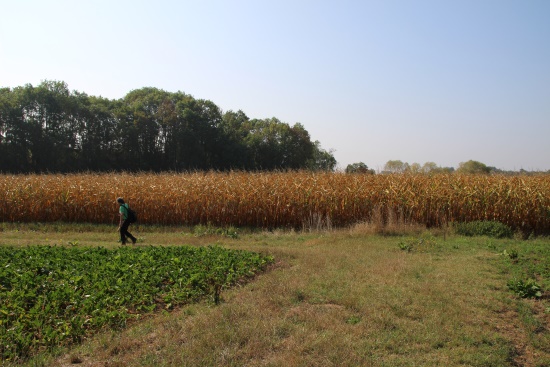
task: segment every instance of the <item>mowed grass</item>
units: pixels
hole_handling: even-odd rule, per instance
[[[174,228],[135,231],[143,245],[217,244],[228,248],[250,250],[274,255],[276,265],[247,284],[223,292],[219,306],[207,301],[151,316],[121,331],[105,331],[70,350],[62,350],[57,357],[42,355],[29,362],[33,366],[168,366],[544,366],[550,365],[548,293],[540,300],[520,300],[509,291],[506,284],[512,274],[508,260],[501,255],[503,250],[513,248],[527,251],[531,245],[541,248],[550,246],[549,240],[522,241],[421,234],[382,237],[353,230],[308,233],[288,232],[252,232],[233,238],[221,236],[197,236]],[[102,227],[98,230],[50,230],[44,227],[36,230],[6,228],[0,235],[0,243],[12,245],[78,243],[116,246],[116,235]],[[399,243],[405,241],[416,241],[421,237],[427,240],[410,252],[400,250]]]

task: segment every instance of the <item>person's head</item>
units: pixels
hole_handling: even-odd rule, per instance
[[[123,198],[122,197],[118,197],[120,198],[117,198],[117,202],[121,205],[125,203]]]

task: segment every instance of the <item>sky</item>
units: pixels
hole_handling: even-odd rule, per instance
[[[421,164],[433,162],[442,167],[455,167],[471,159],[504,170],[550,170],[550,0],[315,0],[177,0],[133,1],[117,0],[58,1],[54,0],[0,0],[0,87],[37,85],[46,80],[65,81],[70,89],[111,99],[120,99],[135,88],[154,87],[170,92],[182,91],[197,98],[212,101],[224,111],[242,111],[250,118],[276,118],[291,125],[301,123],[314,141],[333,154],[342,170],[349,164],[361,162],[380,172],[389,160]]]

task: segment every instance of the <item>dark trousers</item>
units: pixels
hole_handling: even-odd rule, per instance
[[[126,244],[126,237],[130,238],[134,244],[136,242],[136,238],[129,232],[128,231],[129,225],[131,224],[128,220],[124,220],[121,227],[120,228],[120,236],[121,242],[122,244]]]

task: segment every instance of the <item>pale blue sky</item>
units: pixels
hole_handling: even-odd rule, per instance
[[[290,124],[300,121],[325,150],[332,149],[341,169],[351,163],[362,162],[380,171],[388,160],[423,163],[431,161],[441,166],[457,167],[459,163],[473,159],[501,169],[550,170],[550,0],[444,0],[314,1],[286,0],[108,1],[0,0],[0,87],[13,87],[39,83],[43,80],[64,80],[70,89],[117,100],[133,89],[150,86],[173,92],[180,91],[212,101],[225,111],[242,109],[250,118],[277,118]]]

